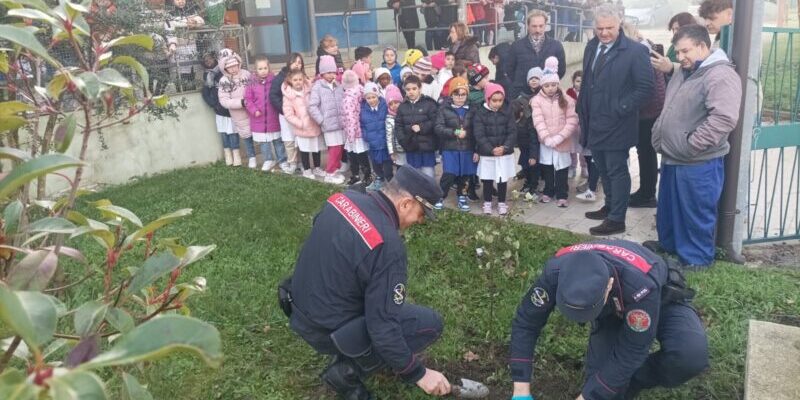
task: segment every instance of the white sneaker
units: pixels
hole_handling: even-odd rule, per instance
[[[265,172],[268,172],[272,170],[275,166],[275,161],[269,160],[263,163],[261,170]]]
[[[344,183],[345,179],[342,175],[334,174],[329,174],[324,178],[324,182],[327,183],[340,185]]]
[[[294,170],[295,169],[291,168],[289,163],[287,162],[283,162],[281,163],[280,163],[279,167],[282,172],[288,174],[292,174]]]
[[[593,202],[597,200],[596,196],[592,191],[587,189],[584,193],[580,193],[575,196],[578,200],[586,202]]]
[[[349,163],[343,162],[342,162],[340,167],[337,171],[338,173],[343,174],[349,171]]]
[[[312,180],[316,180],[316,176],[315,175],[311,169],[307,169],[302,172],[302,176],[305,178],[311,179]]]
[[[257,167],[257,162],[255,157],[250,157],[248,161],[248,168],[252,169],[256,169]]]
[[[316,176],[320,177],[324,177],[327,175],[325,171],[318,167],[315,167],[313,170],[313,174]]]

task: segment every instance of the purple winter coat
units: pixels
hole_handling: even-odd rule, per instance
[[[315,81],[311,90],[309,105],[309,113],[314,120],[320,125],[323,133],[337,131],[342,129],[339,107],[343,95],[343,91],[339,85],[334,82],[332,89],[323,78]]]
[[[252,132],[263,133],[267,133],[280,132],[280,128],[278,112],[269,100],[269,95],[273,81],[275,80],[275,75],[271,73],[265,78],[251,77],[251,83],[247,88],[245,94],[245,102],[250,120],[250,125]],[[255,116],[257,111],[262,112],[259,117]]]

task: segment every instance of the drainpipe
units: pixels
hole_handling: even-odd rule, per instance
[[[747,214],[749,187],[749,169],[753,128],[757,112],[758,84],[759,65],[761,65],[762,47],[761,39],[763,22],[764,1],[745,1],[739,0],[734,2],[734,18],[733,33],[730,57],[737,66],[737,71],[741,77],[743,93],[739,122],[729,139],[731,149],[725,161],[725,180],[719,208],[717,238],[717,244],[724,252],[724,258],[728,261],[742,264],[745,260],[742,254],[742,243],[745,236],[745,219]]]
[[[313,54],[315,50],[319,41],[317,34],[316,20],[315,13],[316,15],[315,9],[314,0],[307,0],[308,8],[308,13],[310,29],[310,37],[311,41],[310,48]]]

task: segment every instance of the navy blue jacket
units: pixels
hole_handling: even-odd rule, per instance
[[[566,72],[566,64],[565,53],[562,43],[547,36],[540,52],[535,52],[532,44],[528,36],[524,36],[513,43],[509,52],[507,61],[501,57],[501,62],[506,70],[506,75],[511,81],[511,90],[506,92],[506,98],[511,99],[517,98],[519,94],[524,92],[530,94],[530,89],[527,80],[527,74],[530,69],[537,66],[544,69],[544,63],[547,58],[552,56],[557,58],[559,63],[558,72],[559,78],[562,78]]]
[[[615,283],[604,308],[593,325],[605,318],[629,319],[646,312],[650,319],[645,331],[634,330],[628,323],[620,332],[614,351],[610,352],[611,356],[595,375],[587,378],[582,394],[586,400],[612,399],[627,386],[631,378],[647,359],[651,345],[656,337],[661,300],[661,287],[667,283],[668,266],[663,259],[640,245],[632,242],[620,240],[603,240],[570,246],[563,249],[547,262],[542,273],[522,299],[512,323],[510,365],[513,382],[530,382],[533,369],[534,350],[539,336],[556,304],[559,271],[564,268],[585,268],[585,265],[568,265],[561,262],[559,256],[572,251],[593,251],[604,258]]]
[[[654,90],[653,72],[647,47],[628,38],[620,31],[620,35],[608,54],[605,62],[596,74],[591,69],[600,41],[595,37],[586,45],[583,61],[583,81],[578,101],[578,111],[582,133],[582,146],[587,147],[591,150],[606,151],[622,150],[626,151],[638,143],[639,108],[648,101]]]
[[[289,327],[304,338],[325,337],[348,322],[362,316],[366,318],[367,329],[373,348],[386,364],[408,382],[415,382],[424,376],[425,368],[412,352],[404,339],[398,316],[404,304],[407,279],[407,259],[405,246],[399,232],[399,221],[397,212],[390,200],[380,192],[368,194],[352,191],[332,195],[315,218],[311,232],[299,254],[292,281],[293,312]]]
[[[218,96],[218,84],[223,75],[222,71],[217,71],[214,76],[214,81],[215,85],[211,87],[204,85],[201,91],[201,95],[206,104],[213,108],[217,116],[230,117],[229,110],[220,104]],[[204,82],[206,82],[207,74],[213,73],[207,70],[204,74]]]
[[[412,103],[409,99],[400,104],[395,117],[395,129],[394,134],[397,139],[406,152],[433,152],[437,150],[437,138],[435,132],[435,124],[438,113],[438,105],[435,100],[422,94],[416,103]],[[420,125],[421,130],[417,133],[413,132],[412,125]]]
[[[438,134],[440,150],[445,151],[475,151],[475,143],[472,131],[472,111],[468,104],[464,106],[468,108],[463,118],[460,117],[453,107],[451,98],[446,98],[440,107],[435,126],[436,135]],[[462,129],[466,130],[466,137],[462,140],[455,135],[455,129]]]
[[[283,67],[275,77],[272,82],[268,96],[269,96],[269,100],[273,107],[277,110],[279,114],[283,115],[283,99],[282,86],[285,80],[288,70],[286,67]]]
[[[489,109],[484,105],[479,106],[473,111],[472,122],[473,134],[476,145],[476,152],[481,156],[493,157],[492,150],[496,147],[504,147],[504,155],[513,154],[516,143],[517,136],[516,127],[516,121],[511,113],[511,107],[505,102],[499,111],[493,111]]]
[[[384,98],[379,97],[379,103],[375,112],[365,100],[361,104],[360,120],[362,135],[364,139],[367,143],[370,151],[387,149],[386,132],[386,127],[385,123],[388,112],[388,108]]]

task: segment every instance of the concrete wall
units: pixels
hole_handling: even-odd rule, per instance
[[[185,97],[189,108],[181,112],[179,120],[171,119],[148,121],[146,115],[135,116],[130,124],[119,125],[103,131],[101,140],[95,132],[90,136],[87,157],[90,165],[85,168],[82,186],[90,186],[98,184],[121,184],[135,178],[192,166],[210,164],[221,158],[222,152],[221,140],[216,130],[214,112],[203,102],[200,93],[190,93],[176,98]],[[46,190],[50,194],[65,190],[68,186],[67,182],[61,177],[49,175]],[[77,158],[80,152],[82,136],[77,134],[67,154]],[[69,177],[74,176],[74,171],[66,170]],[[109,149],[102,150],[102,141]]]

